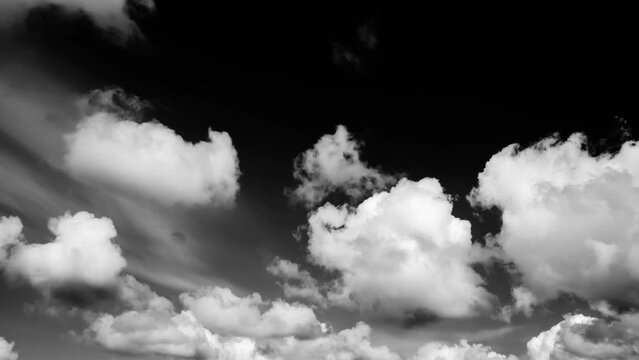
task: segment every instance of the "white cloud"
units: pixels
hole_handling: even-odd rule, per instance
[[[627,321],[624,319],[608,322],[600,319],[579,314],[566,315],[562,321],[548,330],[531,339],[527,344],[529,360],[624,360],[637,359],[639,355],[639,323]]]
[[[17,244],[21,241],[23,226],[21,220],[17,217],[0,217],[0,265],[6,260],[8,253],[9,248]]]
[[[131,354],[150,354],[194,358],[240,360],[251,360],[264,359],[257,351],[255,342],[248,338],[224,338],[218,335],[214,335],[200,324],[190,311],[184,311],[178,314],[168,311],[129,311],[115,317],[107,314],[100,316],[90,327],[87,332],[94,341],[109,350]]]
[[[117,234],[114,226],[111,220],[107,218],[98,218],[87,212],[79,212],[73,215],[68,213],[60,217],[49,219],[49,229],[55,237],[51,242],[41,244],[37,243],[28,244],[22,243],[16,245],[6,263],[6,269],[9,274],[27,279],[33,287],[45,290],[68,285],[79,285],[99,288],[115,286],[119,275],[127,264],[121,253],[120,249],[113,241]]]
[[[107,187],[155,199],[166,204],[202,205],[210,203],[228,204],[233,202],[239,187],[237,180],[239,175],[237,153],[228,134],[209,130],[209,141],[204,141],[194,144],[187,142],[172,130],[157,122],[139,123],[120,118],[113,113],[97,112],[79,122],[75,131],[67,136],[68,152],[65,157],[66,167],[72,175],[87,182],[101,184]]]
[[[463,339],[459,344],[451,345],[439,342],[428,343],[420,348],[412,360],[517,360],[517,357],[510,355],[507,356],[493,351],[490,347],[479,344],[470,344]]]
[[[437,316],[455,318],[475,315],[479,309],[490,307],[493,296],[482,287],[483,279],[471,268],[481,247],[471,244],[470,222],[454,217],[451,213],[453,204],[436,179],[425,178],[418,182],[402,179],[392,190],[373,195],[355,208],[346,206],[336,207],[327,203],[312,213],[309,218],[309,255],[312,261],[328,270],[337,270],[341,275],[340,283],[327,295],[332,302],[397,317],[408,315],[413,311],[426,312]]]
[[[7,342],[3,337],[0,337],[0,360],[16,360],[18,359],[18,355],[14,350],[13,352],[14,343]]]
[[[170,301],[164,297],[160,296],[156,293],[146,284],[139,282],[137,279],[130,275],[125,275],[120,278],[120,282],[118,290],[119,294],[118,293],[119,300],[132,309],[136,311],[142,311],[148,309],[152,309],[158,311],[171,311],[175,308]]]
[[[137,25],[130,17],[127,8],[127,2],[134,4],[139,8],[149,11],[154,10],[154,0],[38,0],[3,0],[0,4],[0,25],[10,25],[20,20],[31,9],[44,6],[53,5],[60,7],[68,13],[81,12],[87,15],[94,21],[97,26],[116,32],[120,35],[129,36],[140,36],[141,34]]]
[[[180,298],[186,308],[191,311],[202,324],[213,332],[225,335],[242,336],[261,338],[293,336],[303,338],[312,338],[321,335],[324,331],[324,325],[318,321],[312,309],[301,304],[291,304],[278,300],[268,303],[262,300],[261,296],[256,293],[243,297],[239,297],[226,288],[216,287],[212,288],[205,288],[189,293],[182,294]],[[265,312],[261,310],[264,306],[269,306]]]
[[[314,147],[299,155],[294,164],[294,178],[300,182],[299,186],[290,192],[292,199],[301,203],[310,208],[319,204],[332,192],[340,191],[357,200],[369,194],[382,190],[396,182],[396,177],[384,174],[378,170],[370,167],[360,159],[360,144],[352,138],[345,126],[339,125],[333,135],[328,134],[321,137]]]
[[[400,360],[400,356],[390,351],[386,346],[373,346],[370,341],[371,329],[366,323],[359,322],[355,327],[321,337],[311,340],[300,340],[290,337],[275,341],[269,342],[270,354],[270,358],[288,360],[358,360],[362,359],[369,360]]]
[[[513,300],[513,304],[502,307],[501,311],[497,318],[506,322],[510,322],[512,316],[519,313],[523,313],[527,317],[531,317],[533,312],[533,307],[538,304],[538,299],[530,290],[522,286],[512,288],[511,293]]]
[[[284,281],[280,285],[286,298],[305,300],[311,303],[319,305],[325,305],[326,301],[325,297],[321,292],[317,281],[308,271],[299,269],[299,265],[288,260],[277,258],[266,268],[268,272]]]
[[[636,260],[639,248],[639,149],[633,141],[625,143],[618,154],[605,154],[595,157],[590,155],[585,148],[586,139],[583,135],[573,134],[565,143],[552,136],[524,150],[515,145],[508,146],[492,157],[479,177],[479,185],[470,195],[473,204],[487,207],[496,206],[502,210],[502,228],[496,239],[508,260],[513,262],[521,272],[523,283],[541,301],[556,297],[562,292],[574,294],[587,300],[610,299],[629,300],[639,304],[639,294],[634,290],[639,282],[639,267]]]

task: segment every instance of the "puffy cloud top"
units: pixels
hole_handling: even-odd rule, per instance
[[[345,126],[339,125],[334,134],[328,134],[321,137],[314,147],[299,155],[294,164],[294,176],[301,184],[291,192],[292,198],[311,208],[323,201],[331,192],[342,191],[351,198],[359,199],[366,195],[384,189],[398,180],[393,176],[384,174],[368,165],[360,159],[360,144],[352,138]]]
[[[253,360],[264,359],[257,352],[255,342],[247,338],[235,338],[225,339],[213,334],[209,330],[205,329],[189,311],[185,311],[178,314],[168,311],[155,312],[151,311],[129,311],[115,317],[108,314],[104,314],[95,320],[87,331],[97,343],[109,350],[133,354],[151,354],[180,357],[195,358],[240,360]]]
[[[493,351],[490,347],[479,344],[469,344],[467,341],[463,340],[458,344],[454,345],[448,345],[444,343],[436,342],[428,343],[420,348],[415,356],[411,360],[517,360],[517,357],[510,355],[507,356]]]
[[[83,180],[104,185],[108,187],[154,199],[166,204],[201,205],[210,203],[228,204],[233,202],[239,187],[238,183],[239,169],[237,153],[228,134],[209,130],[209,140],[194,144],[187,142],[172,130],[157,122],[139,123],[122,119],[112,113],[98,112],[80,121],[74,133],[67,136],[68,150],[65,159],[66,166],[72,175]]]
[[[471,267],[479,248],[471,243],[470,223],[452,216],[452,203],[436,179],[425,178],[418,182],[402,179],[392,190],[373,195],[355,208],[325,204],[309,216],[309,240],[308,249],[311,260],[329,270],[337,270],[341,275],[341,280],[328,296],[334,302],[401,317],[415,311],[425,312],[444,317],[462,317],[475,315],[479,308],[489,307],[493,297],[482,286],[483,280]]]
[[[87,212],[79,212],[73,215],[68,213],[58,218],[52,218],[49,222],[49,229],[55,237],[52,242],[40,244],[36,243],[30,244],[21,243],[15,247],[6,264],[9,273],[25,278],[35,287],[45,289],[68,285],[83,285],[93,287],[107,287],[114,286],[119,275],[127,264],[121,253],[120,249],[113,241],[117,233],[111,220],[107,218],[98,218]]]
[[[639,358],[639,322],[626,319],[617,320],[610,322],[600,319],[579,314],[565,316],[564,320],[530,340],[527,345],[529,358],[533,360],[614,360],[627,360]]]
[[[487,207],[496,206],[502,210],[503,227],[496,238],[508,260],[513,261],[521,272],[524,285],[542,301],[556,296],[563,292],[575,294],[588,300],[617,299],[639,303],[639,295],[635,290],[639,284],[639,267],[636,259],[639,254],[639,169],[639,149],[634,142],[626,142],[617,154],[604,154],[593,157],[586,149],[586,138],[580,134],[574,134],[564,143],[554,136],[522,150],[516,145],[508,146],[492,157],[479,177],[479,186],[472,191],[470,198],[475,205]]]
[[[315,360],[319,359],[328,360],[336,359],[343,360],[358,360],[362,359],[371,360],[400,360],[400,356],[392,352],[386,346],[372,346],[370,339],[371,329],[366,323],[358,322],[355,327],[321,337],[311,340],[300,340],[290,337],[277,341],[271,342],[270,346],[272,354],[268,359],[299,360]]]
[[[262,338],[292,336],[303,338],[311,338],[321,335],[324,331],[324,325],[318,321],[312,309],[300,304],[290,304],[279,300],[273,301],[267,311],[262,312],[259,308],[267,305],[256,292],[245,297],[239,297],[226,288],[215,287],[213,288],[204,288],[194,292],[182,294],[180,298],[187,309],[191,311],[200,322],[213,332],[228,335]]]
[[[0,360],[16,360],[18,359],[18,355],[14,350],[13,352],[14,343],[11,343],[7,341],[2,337],[0,337]]]

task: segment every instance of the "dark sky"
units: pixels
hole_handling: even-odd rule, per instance
[[[607,18],[595,8],[583,14],[552,8],[472,9],[459,5],[452,7],[330,2],[250,5],[156,0],[154,13],[130,11],[143,36],[117,42],[84,15],[70,16],[54,6],[33,8],[19,24],[0,30],[0,60],[4,75],[26,83],[43,93],[38,81],[56,84],[70,93],[83,95],[94,89],[116,86],[150,103],[139,116],[143,122],[156,119],[190,142],[205,141],[208,128],[228,132],[238,153],[241,174],[236,206],[231,212],[215,209],[207,213],[181,208],[161,211],[182,224],[205,223],[190,233],[191,240],[200,243],[199,263],[195,283],[222,284],[244,291],[259,291],[266,299],[282,296],[275,279],[264,270],[275,256],[305,263],[306,242],[294,240],[293,230],[307,222],[307,210],[289,203],[283,189],[294,187],[293,159],[343,123],[355,138],[363,142],[362,158],[374,167],[415,180],[436,177],[453,200],[453,215],[472,222],[473,241],[483,243],[485,234],[500,231],[500,211],[474,210],[466,199],[489,158],[510,143],[519,143],[525,147],[557,132],[563,140],[576,131],[588,135],[592,152],[615,151],[625,139],[622,129],[637,129],[639,84],[636,23],[619,16]],[[81,329],[81,320],[56,318],[25,310],[25,304],[37,303],[38,294],[23,285],[4,279],[0,286],[0,335],[16,342],[21,359],[125,359],[73,339],[67,331]],[[429,338],[456,340],[460,330],[471,333],[504,326],[486,317],[478,320],[447,320],[406,328],[380,320],[378,340],[409,349]],[[535,319],[516,319],[503,337],[477,338],[503,353],[524,354],[526,340],[560,320],[565,309],[588,309],[584,302],[564,299],[549,303]],[[2,203],[0,215],[20,214],[35,238],[46,233],[40,219],[61,214],[42,213],[31,219],[26,211]],[[499,296],[507,296],[512,281],[502,268],[490,269],[488,288]],[[318,312],[340,329],[352,326],[360,314],[327,308]],[[179,291],[160,281],[136,273],[164,295],[175,300]],[[3,134],[3,150],[27,162],[34,160]],[[43,169],[45,181],[62,190],[68,179]],[[60,190],[74,199],[68,210],[77,211],[83,194]],[[314,275],[321,276],[319,269],[309,266]],[[134,241],[123,248],[140,246]]]

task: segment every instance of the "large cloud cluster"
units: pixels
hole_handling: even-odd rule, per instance
[[[288,305],[282,302],[274,302],[270,309],[260,314],[257,304],[262,305],[261,299],[255,294],[242,298],[235,295],[227,289],[204,289],[197,294],[190,293],[180,296],[186,309],[178,312],[168,299],[158,295],[147,286],[138,282],[134,278],[126,276],[124,302],[130,309],[118,315],[102,314],[93,320],[84,334],[86,338],[111,351],[135,355],[155,355],[201,359],[250,360],[330,360],[334,359],[347,360],[363,359],[372,360],[399,360],[399,356],[391,352],[388,348],[372,346],[370,339],[371,328],[361,322],[353,328],[334,333],[326,332],[322,325],[319,331],[307,332],[319,325],[311,309],[303,310],[302,305]]]
[[[18,354],[13,350],[14,344],[7,341],[2,337],[0,337],[0,360],[17,360],[18,358]]]
[[[639,150],[634,142],[626,142],[617,154],[604,154],[593,157],[587,150],[585,136],[576,133],[563,142],[556,137],[547,138],[528,148],[522,150],[516,145],[508,146],[492,157],[479,177],[479,184],[469,197],[475,205],[487,207],[496,206],[503,211],[502,228],[496,239],[507,259],[513,262],[521,273],[523,284],[541,301],[556,297],[562,293],[572,293],[587,300],[614,299],[639,303],[639,263],[635,260],[639,254]]]
[[[157,122],[147,122],[141,123],[121,118],[112,112],[96,112],[79,122],[75,131],[67,136],[68,150],[65,159],[66,166],[72,175],[80,179],[133,194],[155,199],[166,204],[202,205],[210,203],[228,204],[233,202],[239,187],[237,180],[239,174],[237,153],[228,134],[224,132],[209,131],[209,140],[193,144],[186,141],[172,130]]]
[[[383,174],[378,170],[370,167],[360,159],[360,143],[353,139],[346,127],[339,125],[334,134],[323,135],[314,146],[297,157],[294,164],[294,176],[301,184],[290,193],[293,199],[311,208],[323,201],[330,193],[338,191],[344,193],[351,198],[358,199],[392,185],[397,180],[395,176]]]
[[[309,215],[309,236],[308,251],[312,261],[328,270],[338,271],[341,276],[339,285],[327,295],[333,303],[350,304],[364,310],[372,310],[394,317],[400,317],[417,312],[443,317],[455,318],[476,315],[479,309],[490,307],[493,297],[482,287],[483,279],[470,267],[476,261],[480,248],[471,243],[470,222],[453,217],[451,199],[446,195],[436,179],[425,178],[418,182],[402,179],[391,191],[378,193],[365,200],[358,207],[324,205]]]

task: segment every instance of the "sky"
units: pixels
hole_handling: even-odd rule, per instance
[[[639,150],[636,144],[638,79],[633,23],[620,16],[607,18],[592,8],[594,17],[541,9],[512,9],[511,17],[492,10],[362,3],[282,4],[194,4],[165,0],[0,0],[0,360],[218,359],[223,360],[623,360],[639,359]]]

